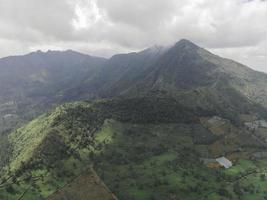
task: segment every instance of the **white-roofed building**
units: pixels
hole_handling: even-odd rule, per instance
[[[232,162],[226,158],[224,157],[218,157],[220,158],[216,158],[216,160],[219,164],[225,168],[229,168],[232,167]]]

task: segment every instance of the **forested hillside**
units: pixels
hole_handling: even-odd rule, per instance
[[[212,200],[217,199],[227,200],[231,199],[260,200],[267,198],[267,181],[266,177],[267,149],[267,75],[253,70],[241,64],[217,56],[194,44],[187,40],[181,40],[170,48],[154,47],[135,53],[116,55],[109,59],[97,58],[71,51],[61,52],[35,52],[27,55],[0,59],[0,199],[59,199],[63,198],[85,200],[89,198],[102,199],[139,200],[154,200],[181,199],[185,200],[204,199]],[[79,183],[84,185],[78,188]]]
[[[92,166],[110,190],[120,199],[168,199],[172,196],[183,199],[208,198],[241,198],[248,199],[256,197],[265,197],[265,191],[265,158],[252,161],[251,159],[255,152],[264,152],[265,146],[255,138],[250,131],[235,124],[235,122],[224,118],[215,117],[216,110],[211,109],[209,113],[178,103],[176,98],[160,94],[162,95],[151,95],[138,99],[124,99],[101,101],[95,103],[83,102],[63,105],[57,108],[52,112],[41,116],[24,127],[17,130],[9,135],[11,150],[9,154],[10,162],[2,173],[0,194],[1,198],[18,199],[22,194],[24,199],[45,199],[58,190],[66,191],[73,180],[81,174],[82,178],[87,178],[85,172]],[[224,155],[233,161],[234,167],[226,170],[218,167],[214,162],[214,158]],[[85,190],[95,187],[88,185]],[[81,191],[80,195],[89,193]],[[260,187],[254,182],[261,183]],[[81,199],[86,199],[84,195]]]

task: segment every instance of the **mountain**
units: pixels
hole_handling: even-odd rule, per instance
[[[156,46],[137,53],[115,55],[109,59],[96,58],[71,51],[63,52],[37,52],[21,57],[11,57],[0,60],[0,70],[7,74],[0,77],[3,89],[1,93],[1,106],[4,119],[1,127],[10,127],[2,136],[0,147],[1,163],[0,199],[88,199],[88,194],[95,194],[93,190],[101,191],[105,197],[94,196],[94,198],[110,198],[123,200],[148,199],[182,199],[186,200],[201,199],[265,199],[267,180],[265,176],[267,128],[267,75],[253,70],[239,63],[215,55],[185,39],[168,48]],[[27,115],[35,116],[45,111],[49,111],[18,129],[10,125],[24,123],[30,119]],[[234,165],[228,169],[224,169],[217,160],[225,160]],[[60,104],[64,104],[53,109],[52,106]],[[83,187],[77,188],[80,183],[84,183]],[[88,99],[71,103],[66,102]],[[13,69],[9,71],[7,66]]]
[[[222,90],[233,90],[245,98],[262,106],[267,107],[266,97],[267,93],[266,85],[267,79],[265,73],[255,71],[237,62],[217,56],[198,46],[187,40],[183,39],[170,48],[158,47],[153,47],[137,53],[115,55],[107,61],[99,74],[95,78],[84,83],[71,90],[83,93],[94,93],[101,98],[110,98],[118,96],[134,96],[160,90],[174,93],[184,90],[207,89],[219,91]]]
[[[257,72],[243,65],[228,59],[222,58],[211,53],[187,40],[183,39],[175,44],[172,48],[166,49],[161,53],[157,54],[157,58],[152,60],[148,65],[142,64],[143,66],[147,66],[140,71],[133,60],[131,68],[140,72],[131,83],[125,87],[120,89],[116,94],[124,94],[128,95],[131,93],[144,93],[153,90],[162,90],[169,91],[184,90],[206,87],[218,89],[226,88],[228,86],[236,90],[253,101],[261,104],[266,107],[266,95],[267,93],[266,88],[267,76],[263,73]],[[125,85],[124,80],[132,80],[131,77],[132,73],[123,74],[124,79],[109,84],[109,86],[106,90],[112,89],[116,85]],[[121,59],[116,62],[122,63],[122,59],[127,57],[129,55],[123,55]]]
[[[113,92],[116,88],[123,87],[129,87],[131,80],[141,73],[148,66],[155,61],[160,54],[164,51],[164,48],[155,46],[138,53],[123,54],[114,56],[109,60],[102,58],[94,57],[69,50],[64,52],[58,51],[52,51],[44,52],[38,51],[22,56],[14,56],[0,59],[0,154],[0,169],[6,158],[5,149],[7,149],[7,134],[11,131],[53,107],[62,103],[76,100],[93,99],[104,97],[109,92]],[[124,79],[124,86],[116,86],[116,81]],[[126,75],[131,73],[131,78]],[[112,84],[114,89],[109,88]]]
[[[90,79],[90,77],[94,77],[97,72],[106,61],[104,58],[93,57],[69,50],[64,52],[56,51],[41,52],[41,51],[34,52],[24,56],[14,56],[0,59],[0,84],[1,90],[0,97],[1,101],[7,101],[11,99],[19,104],[19,101],[26,98],[39,99],[49,98],[62,95],[65,89],[72,87],[81,82],[81,80]]]
[[[230,92],[240,97],[243,96],[248,101],[267,107],[267,90],[265,86],[267,81],[266,74],[254,71],[243,65],[227,59],[221,58],[211,53],[187,40],[183,39],[170,48],[155,46],[140,52],[134,53],[116,55],[109,59],[97,58],[82,54],[69,50],[65,52],[53,51],[49,51],[45,53],[40,51],[23,56],[7,57],[0,60],[0,101],[1,107],[0,114],[1,118],[4,117],[14,118],[14,121],[26,121],[49,109],[53,105],[57,105],[69,101],[86,99],[109,98],[120,96],[134,96],[143,95],[153,91],[162,91],[174,93],[178,93],[183,90],[190,91],[198,90],[200,92],[216,94],[216,96],[224,96]],[[13,127],[14,123],[9,127]]]
[[[98,97],[103,98],[108,98],[120,95],[121,92],[128,89],[133,84],[138,80],[139,76],[142,76],[149,67],[151,67],[164,52],[166,52],[167,48],[159,46],[155,46],[136,53],[122,54],[115,55],[106,62],[101,70],[95,78],[90,80],[86,80],[76,87],[68,91],[68,93],[78,95],[84,94],[91,93],[97,94]]]

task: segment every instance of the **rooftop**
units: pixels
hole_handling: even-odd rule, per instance
[[[226,158],[224,157],[218,157],[220,158],[216,158],[216,161],[222,166],[226,168],[228,168],[232,167],[232,162]]]

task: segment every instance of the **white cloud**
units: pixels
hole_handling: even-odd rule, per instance
[[[221,55],[240,61],[257,69],[267,71],[267,41],[267,2],[260,0],[226,0],[222,1],[206,0],[103,0],[7,0],[0,0],[0,41],[1,49],[0,56],[21,53],[40,48],[73,49],[88,53],[107,56],[116,53],[142,49],[155,44],[169,44],[177,41],[182,38],[187,38]]]

